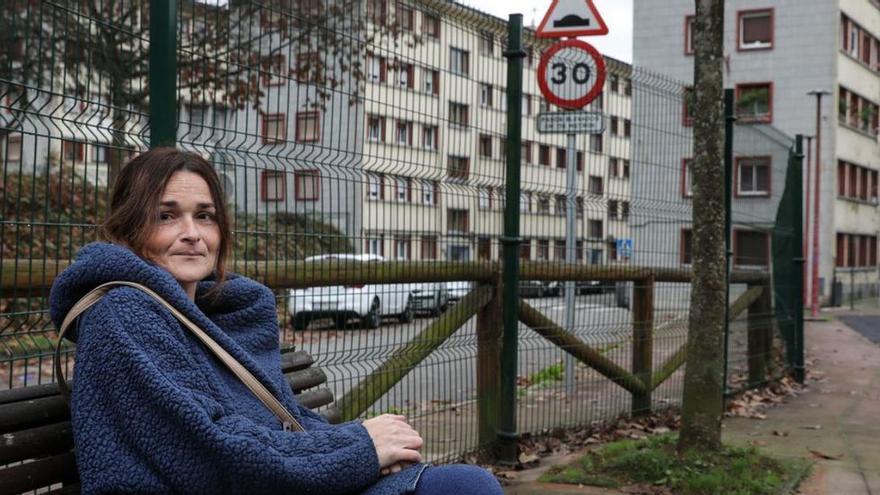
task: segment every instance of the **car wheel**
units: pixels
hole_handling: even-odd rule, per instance
[[[293,326],[294,330],[306,330],[311,320],[305,315],[299,314],[293,318]]]
[[[404,311],[400,314],[398,318],[400,322],[405,324],[413,321],[414,317],[414,311],[412,307],[412,301],[411,297],[408,297]]]
[[[374,329],[380,326],[382,317],[381,312],[381,304],[378,298],[374,299],[369,311],[363,318],[362,321],[364,327],[370,329]]]

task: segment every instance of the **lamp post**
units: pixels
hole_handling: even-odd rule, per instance
[[[818,285],[819,277],[819,232],[820,210],[820,188],[821,166],[821,104],[822,96],[831,94],[828,90],[815,89],[806,94],[816,97],[816,128],[815,137],[816,145],[814,175],[814,208],[812,248],[811,304],[811,318],[818,318],[819,314],[819,289]]]
[[[804,173],[806,189],[804,201],[804,210],[805,214],[804,223],[804,229],[802,251],[802,255],[804,259],[809,259],[809,237],[810,211],[809,207],[810,203],[810,193],[811,189],[810,185],[811,157],[811,144],[814,136],[808,135],[804,135],[807,141],[806,169]],[[805,305],[809,304],[810,300],[808,290],[808,270],[803,272],[802,297]]]

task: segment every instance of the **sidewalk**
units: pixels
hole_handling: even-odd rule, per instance
[[[803,393],[767,410],[765,420],[734,418],[725,420],[723,438],[725,442],[737,445],[755,445],[775,456],[807,458],[816,461],[812,474],[801,486],[799,493],[806,495],[880,495],[880,345],[872,343],[834,317],[843,316],[876,317],[880,327],[880,310],[872,306],[862,306],[854,312],[842,310],[826,313],[830,321],[807,322],[805,332],[810,371],[817,380],[809,382]],[[537,477],[552,465],[570,463],[577,455],[543,459],[537,468],[521,472],[517,480],[504,492],[519,495],[581,494],[608,495],[622,492],[606,489],[537,483]]]

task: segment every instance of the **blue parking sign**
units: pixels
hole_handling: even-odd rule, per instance
[[[619,260],[627,260],[631,259],[633,246],[632,239],[616,239],[616,247],[617,255]]]

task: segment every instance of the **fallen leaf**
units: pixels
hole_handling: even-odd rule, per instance
[[[500,471],[495,475],[508,479],[515,479],[518,477],[518,473],[514,471]]]
[[[790,434],[786,431],[774,430],[773,433],[773,435],[781,437],[786,437]]]
[[[528,464],[539,461],[539,456],[535,454],[520,453],[519,458],[519,462],[522,464]]]
[[[844,455],[832,455],[823,453],[823,452],[811,449],[807,449],[810,453],[810,454],[817,458],[828,460],[837,460],[841,459]]]
[[[802,429],[815,430],[820,430],[822,429],[822,425],[821,424],[817,424],[815,425],[805,425],[801,426]]]

